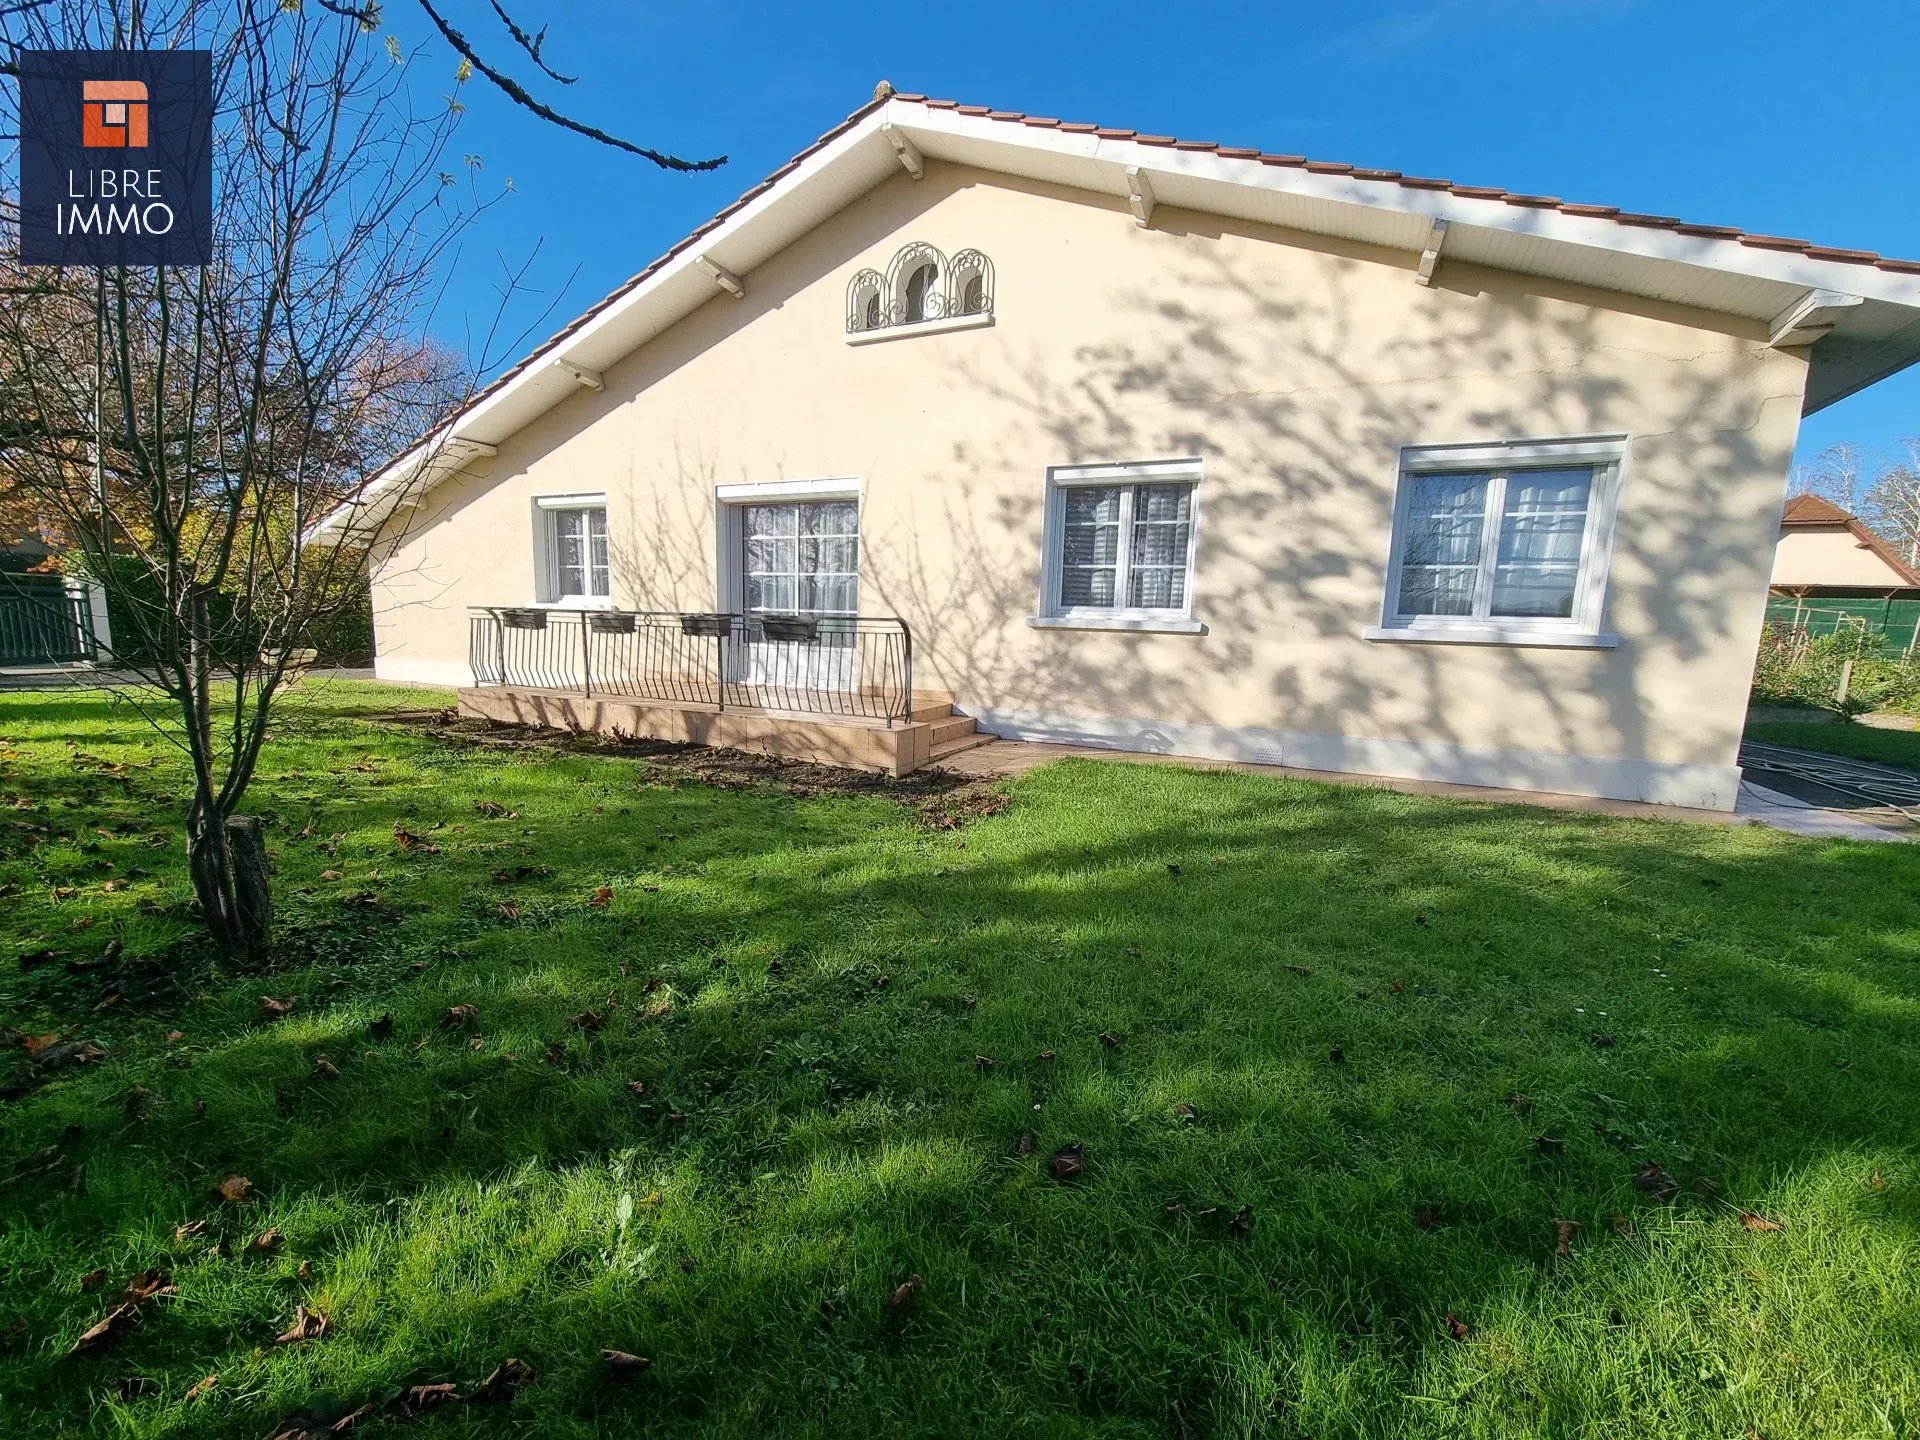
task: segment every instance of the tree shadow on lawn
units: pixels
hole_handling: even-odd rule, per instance
[[[4,1149],[14,1159],[82,1124],[83,1192],[16,1191],[4,1295],[36,1335],[3,1391],[49,1426],[77,1427],[113,1376],[150,1373],[162,1393],[124,1407],[151,1433],[231,1433],[321,1394],[358,1400],[411,1380],[475,1377],[516,1352],[544,1376],[518,1403],[547,1433],[590,1433],[600,1424],[805,1435],[880,1423],[927,1433],[1522,1433],[1540,1417],[1665,1416],[1672,1434],[1752,1423],[1785,1434],[1888,1393],[1889,1326],[1912,1295],[1862,1278],[1920,1234],[1903,1061],[1916,1037],[1912,852],[1693,826],[1607,820],[1158,767],[1069,761],[1016,781],[1014,813],[946,833],[885,802],[659,787],[641,770],[587,757],[494,758],[427,751],[376,767],[442,773],[445,784],[381,789],[336,775],[357,806],[344,854],[407,913],[395,923],[339,904],[309,843],[281,848],[286,881],[313,884],[300,969],[207,993],[177,1046],[130,1025],[114,1064],[13,1106]],[[104,1361],[53,1362],[97,1308],[73,1289],[87,1268],[131,1269],[166,1258],[182,1296]],[[229,1243],[271,1224],[288,1237],[277,1258],[216,1257],[172,1228],[199,1217]],[[249,1355],[304,1295],[339,1327],[322,1342]],[[607,1389],[595,1369],[601,1345],[653,1355],[643,1400]],[[230,1169],[256,1181],[259,1204],[220,1208],[208,1195]],[[1799,1363],[1855,1369],[1857,1395],[1800,1384]],[[1087,1173],[1063,1185],[1045,1158],[1070,1140],[1087,1146]],[[212,1368],[243,1382],[190,1410],[180,1394]],[[302,999],[287,1021],[250,1023],[262,987]],[[1653,1162],[1680,1188],[1656,1206],[1630,1178]],[[306,771],[269,787],[292,826]],[[1739,1208],[1783,1216],[1785,1232],[1747,1233]],[[396,820],[442,850],[392,853]],[[479,1433],[479,1412],[434,1419],[440,1433]],[[884,1298],[913,1272],[926,1288],[899,1310]],[[1570,1257],[1553,1255],[1559,1219],[1581,1222]],[[453,1004],[476,1005],[477,1026],[439,1027]],[[476,795],[520,813],[473,821]],[[552,868],[495,886],[493,869]]]

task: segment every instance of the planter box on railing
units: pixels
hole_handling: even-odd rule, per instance
[[[731,632],[732,616],[726,613],[683,613],[679,617],[682,634],[691,636],[725,637]]]
[[[537,608],[510,608],[498,611],[501,622],[505,628],[520,630],[543,630],[547,628],[548,614],[546,610]]]
[[[591,613],[588,618],[589,627],[594,633],[609,634],[634,634],[636,629],[636,617],[633,613],[613,612]]]
[[[762,616],[761,625],[765,638],[770,641],[811,643],[818,638],[818,622],[816,618],[804,616]]]

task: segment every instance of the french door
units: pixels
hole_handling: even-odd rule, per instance
[[[850,499],[745,505],[741,516],[743,608],[749,619],[747,643],[741,647],[741,681],[750,684],[800,690],[850,690],[859,686],[859,653],[852,621],[858,612],[858,502]],[[811,638],[769,638],[761,624],[768,616],[814,621]]]

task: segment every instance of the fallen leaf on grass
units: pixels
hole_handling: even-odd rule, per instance
[[[150,1269],[139,1272],[124,1286],[102,1319],[82,1334],[67,1354],[74,1356],[102,1353],[116,1343],[137,1321],[140,1308],[150,1301],[176,1293],[167,1273],[160,1270]]]
[[[924,1279],[919,1273],[914,1273],[890,1292],[885,1301],[887,1308],[897,1310],[910,1304],[917,1293],[924,1288]]]
[[[1197,1109],[1189,1102],[1181,1101],[1174,1104],[1171,1111],[1176,1119],[1183,1124],[1194,1124],[1197,1120]]]
[[[1032,1131],[1022,1133],[1016,1143],[1014,1151],[1015,1155],[1021,1157],[1028,1157],[1034,1153],[1037,1142],[1036,1137]]]
[[[82,1277],[79,1283],[82,1292],[89,1292],[99,1288],[105,1281],[107,1273],[103,1267],[92,1271]]]
[[[328,1055],[320,1053],[313,1057],[313,1072],[314,1078],[322,1080],[334,1080],[340,1078],[340,1072],[338,1068]]]
[[[451,1381],[412,1385],[394,1402],[394,1408],[402,1416],[411,1417],[461,1399],[456,1385]]]
[[[259,1015],[262,1020],[276,1020],[285,1016],[297,1006],[298,996],[278,998],[262,994],[259,1001]]]
[[[518,818],[517,812],[495,802],[487,801],[476,801],[474,807],[476,811],[482,815],[492,818],[502,818],[511,819]]]
[[[296,1278],[303,1283],[310,1282],[313,1276],[313,1267],[310,1259],[302,1259],[297,1266]]]
[[[1615,1036],[1607,1033],[1596,1033],[1591,1037],[1592,1043],[1596,1048],[1612,1048],[1615,1044]]]
[[[1096,1037],[1099,1043],[1104,1047],[1111,1050],[1116,1050],[1124,1046],[1124,1037],[1108,1031],[1102,1031]]]
[[[1610,1216],[1609,1224],[1613,1233],[1623,1238],[1630,1239],[1634,1238],[1637,1232],[1634,1223],[1627,1217],[1617,1213]]]
[[[476,1386],[469,1399],[476,1403],[491,1403],[509,1400],[520,1386],[530,1382],[536,1377],[532,1367],[517,1358],[509,1357]]]
[[[275,1344],[292,1344],[322,1337],[331,1331],[332,1323],[329,1318],[318,1312],[309,1310],[304,1304],[298,1304],[292,1326],[275,1337]]]
[[[1045,1063],[1052,1063],[1056,1058],[1056,1051],[1049,1049],[1039,1052],[1036,1058]]]
[[[1758,1233],[1780,1232],[1784,1227],[1782,1223],[1745,1210],[1738,1212],[1739,1223],[1747,1230]]]
[[[1254,1213],[1252,1205],[1243,1203],[1227,1221],[1227,1229],[1229,1236],[1235,1239],[1245,1239],[1250,1235],[1253,1225]]]
[[[989,1056],[982,1054],[976,1054],[973,1058],[973,1066],[983,1074],[991,1071],[994,1067],[994,1060]]]
[[[389,1011],[384,1013],[369,1024],[369,1034],[376,1039],[382,1039],[391,1034],[395,1023],[393,1014]]]
[[[137,1375],[121,1377],[110,1388],[110,1393],[114,1399],[123,1403],[155,1393],[158,1389],[158,1383],[150,1377]]]
[[[92,1040],[68,1040],[47,1047],[39,1052],[37,1058],[38,1068],[43,1071],[54,1071],[71,1066],[86,1066],[105,1058],[107,1052]]]
[[[498,903],[497,912],[502,921],[515,922],[520,918],[521,911],[517,901],[509,899]]]
[[[61,959],[65,952],[47,948],[36,951],[22,953],[18,959],[19,969],[23,972],[28,972]]]
[[[182,1403],[191,1404],[196,1402],[217,1386],[219,1382],[219,1374],[215,1372],[194,1383],[184,1394]]]
[[[471,1004],[457,1004],[449,1007],[443,1014],[439,1022],[442,1029],[460,1029],[467,1025],[477,1022],[477,1007]]]
[[[1329,1062],[1336,1065],[1343,1065],[1346,1059],[1342,1047],[1336,1045],[1329,1049]]]
[[[1505,1102],[1508,1108],[1515,1113],[1522,1114],[1529,1113],[1533,1107],[1533,1100],[1524,1093],[1515,1091],[1509,1094],[1506,1098]]]
[[[587,903],[594,908],[604,909],[610,906],[614,897],[612,889],[607,886],[601,886],[593,892]]]
[[[1071,1143],[1061,1147],[1053,1153],[1048,1162],[1049,1170],[1055,1179],[1064,1181],[1078,1176],[1084,1172],[1086,1164],[1084,1145]]]
[[[281,1230],[276,1227],[261,1232],[248,1241],[244,1248],[244,1253],[251,1255],[261,1255],[272,1254],[280,1248],[284,1238]]]
[[[342,871],[335,869],[328,869],[322,871],[319,877],[320,880],[329,882],[341,880],[344,876]]]
[[[1448,1333],[1455,1341],[1467,1341],[1473,1333],[1470,1325],[1458,1317],[1454,1310],[1447,1310],[1445,1317],[1445,1322]]]
[[[587,1009],[570,1016],[567,1021],[568,1028],[585,1032],[597,1032],[603,1029],[607,1022],[606,1014],[591,1009]]]
[[[206,1219],[195,1219],[176,1226],[173,1232],[175,1243],[180,1243],[203,1236],[209,1227]]]
[[[626,1082],[626,1089],[635,1096],[643,1095],[646,1091],[646,1084],[643,1080],[634,1079]]]
[[[1552,1220],[1556,1235],[1555,1256],[1565,1257],[1570,1255],[1573,1237],[1581,1227],[1580,1222],[1563,1219]]]
[[[218,1185],[217,1192],[223,1199],[231,1203],[240,1203],[248,1200],[253,1183],[249,1178],[236,1174],[229,1174]]]
[[[620,1382],[649,1370],[652,1365],[651,1359],[615,1349],[604,1349],[600,1351],[608,1380]]]
[[[440,853],[440,847],[425,841],[421,837],[406,829],[400,822],[396,822],[394,828],[394,840],[397,847],[406,852],[417,851],[428,854]]]
[[[1532,1143],[1536,1153],[1545,1156],[1563,1154],[1565,1149],[1565,1139],[1547,1133],[1535,1136]]]
[[[1650,1198],[1659,1203],[1666,1203],[1678,1188],[1678,1181],[1657,1162],[1650,1162],[1632,1177],[1634,1185]]]

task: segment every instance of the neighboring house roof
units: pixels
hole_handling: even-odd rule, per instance
[[[1844,528],[1862,548],[1870,551],[1889,568],[1899,586],[1920,587],[1920,573],[1887,542],[1863,523],[1859,518],[1820,496],[1808,493],[1789,498],[1781,520],[1783,534],[1792,529],[1825,529]]]
[[[1763,321],[1775,345],[1811,345],[1807,414],[1920,360],[1920,263],[1792,239],[1455,182],[964,104],[913,94],[883,94],[819,139],[546,341],[478,393],[446,423],[369,480],[360,497],[315,526],[314,538],[335,539],[380,523],[422,466],[446,474],[491,448],[627,355],[880,183],[931,158],[1127,199],[1145,224],[1156,205],[1208,212],[1388,247],[1422,258],[1423,275],[1444,257]]]

